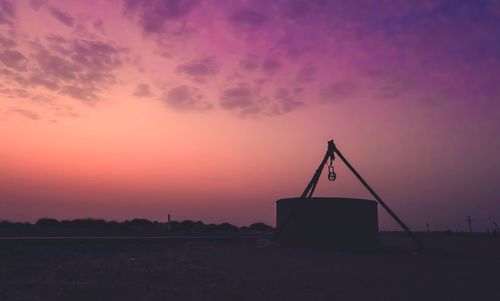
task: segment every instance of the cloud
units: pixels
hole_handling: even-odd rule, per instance
[[[26,66],[27,60],[25,56],[21,53],[15,50],[11,50],[7,49],[1,52],[0,53],[0,61],[6,66],[17,71],[22,71],[26,70]]]
[[[26,98],[30,96],[30,94],[26,89],[16,88],[8,88],[1,86],[0,87],[0,93],[5,95],[10,98]]]
[[[29,84],[43,86],[52,90],[56,90],[61,87],[60,93],[71,96],[76,99],[87,101],[94,100],[98,98],[97,94],[102,90],[116,83],[115,71],[124,64],[125,57],[127,50],[98,40],[68,39],[58,36],[49,36],[47,39],[48,43],[48,47],[34,43],[35,53],[33,70],[29,79]]]
[[[137,85],[135,90],[134,91],[133,95],[137,97],[151,97],[152,95],[150,88],[148,84],[141,83]]]
[[[44,6],[46,4],[47,0],[30,0],[30,5],[32,8],[32,9],[36,10],[40,9],[40,7]]]
[[[11,38],[2,37],[0,33],[0,44],[8,46],[0,50],[0,74],[3,82],[11,88],[19,87],[42,88],[86,102],[98,100],[100,93],[117,83],[116,71],[128,61],[128,50],[113,43],[99,40],[95,38],[90,39],[74,38],[50,34],[32,41],[23,41],[23,44],[29,47],[17,48],[16,35]],[[52,8],[52,12],[61,17],[60,11]],[[1,0],[0,5],[5,6],[6,0]],[[0,92],[6,95],[5,90]]]
[[[278,60],[273,58],[268,58],[266,59],[265,59],[262,65],[262,69],[269,75],[273,75],[277,73],[282,67],[282,63]]]
[[[31,111],[19,108],[11,108],[6,111],[6,114],[16,114],[32,120],[36,120],[40,119],[40,115]]]
[[[220,69],[215,57],[212,56],[208,57],[196,59],[180,65],[176,68],[176,72],[186,75],[192,79],[199,82],[204,82],[208,78],[217,74]]]
[[[254,31],[262,28],[268,18],[263,14],[259,12],[250,10],[242,10],[244,9],[233,12],[228,19],[232,25],[241,30],[246,31]]]
[[[124,48],[119,47],[97,40],[81,40],[77,39],[69,42],[70,57],[73,61],[85,67],[87,74],[93,77],[100,81],[111,75],[107,72],[123,65],[124,61],[122,56],[128,51]]]
[[[311,82],[314,81],[317,71],[317,67],[314,65],[310,64],[306,64],[299,69],[296,76],[296,82],[301,83]]]
[[[327,86],[320,90],[320,96],[322,101],[327,102],[336,102],[343,101],[352,97],[356,93],[359,88],[354,81],[337,81],[331,83]]]
[[[28,83],[26,79],[21,72],[18,72],[14,71],[4,68],[0,68],[0,75],[2,75],[5,82],[8,82],[20,85],[27,85]]]
[[[310,13],[312,4],[312,2],[316,2],[315,1],[307,0],[287,0],[289,1],[284,1],[283,5],[280,7],[283,15],[289,18],[294,19],[302,18],[306,16]]]
[[[95,95],[96,89],[93,87],[91,87],[67,85],[62,88],[61,91],[62,94],[65,94],[79,100],[87,102],[91,102],[97,99],[98,98],[96,94]]]
[[[46,88],[46,89],[55,91],[59,90],[59,86],[58,82],[53,80],[49,80],[40,73],[39,73],[32,75],[28,78],[27,82],[33,86],[41,86]]]
[[[239,61],[239,66],[243,69],[250,72],[255,70],[257,69],[259,65],[258,58],[254,56],[247,56]]]
[[[93,26],[96,31],[104,35],[106,34],[105,28],[104,27],[104,23],[102,19],[98,19],[93,22]]]
[[[280,88],[276,90],[272,94],[266,93],[266,89],[262,90],[258,84],[252,85],[241,81],[239,84],[226,88],[221,91],[219,104],[224,109],[234,111],[241,117],[254,116],[276,116],[285,114],[299,109],[304,106],[304,103],[298,99],[303,91],[301,88]]]
[[[0,0],[0,24],[12,24],[13,20],[15,16],[15,5],[13,1],[9,0]]]
[[[49,9],[51,15],[63,24],[69,27],[73,27],[74,23],[74,18],[70,15],[67,13],[57,8],[53,7],[51,7],[50,10]]]
[[[84,101],[98,100],[100,92],[117,83],[116,70],[122,66],[126,60],[127,50],[99,40],[71,39],[53,35],[46,37],[45,43],[30,41],[31,51],[24,54],[14,49],[6,49],[0,52],[0,62],[8,68],[0,68],[0,73],[3,77],[4,82],[25,87],[40,87]]]
[[[300,108],[304,106],[304,102],[298,100],[297,97],[299,93],[300,95],[301,90],[290,91],[288,88],[280,88],[275,93],[274,97],[277,101],[276,105],[273,108],[273,114],[280,115],[291,112]]]
[[[8,38],[0,36],[0,46],[2,46],[4,48],[12,48],[16,46],[17,44],[15,40]]]
[[[244,109],[249,107],[253,105],[256,94],[249,85],[245,84],[240,84],[234,87],[228,88],[223,90],[220,96],[220,103],[221,107],[225,109],[232,110]]]
[[[203,100],[203,96],[200,92],[199,89],[185,85],[181,85],[176,87],[175,87],[164,93],[162,100],[168,105],[173,108],[177,110],[184,111],[204,111],[211,110],[214,106],[208,102]]]
[[[178,21],[188,16],[191,11],[196,7],[199,1],[195,0],[124,0],[124,7],[127,14],[138,17],[138,23],[141,27],[144,33],[149,34],[162,34],[169,31],[169,26],[173,22]]]
[[[59,56],[50,52],[46,49],[42,47],[38,49],[38,53],[35,57],[41,72],[49,78],[53,78],[57,81],[61,80],[64,81],[74,81],[77,79],[78,75],[82,71],[84,67],[78,63],[72,61],[70,57],[64,56]]]

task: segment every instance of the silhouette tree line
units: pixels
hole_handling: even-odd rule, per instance
[[[193,221],[189,220],[179,221],[171,221],[170,225],[166,222],[151,221],[146,219],[133,219],[120,222],[89,218],[85,219],[64,220],[60,220],[49,218],[41,218],[35,224],[27,223],[20,223],[5,221],[0,221],[0,234],[3,232],[14,232],[18,230],[21,232],[28,232],[32,231],[39,232],[55,232],[60,231],[67,232],[84,231],[96,233],[101,231],[108,232],[143,232],[159,234],[164,233],[215,233],[238,232],[262,232],[273,231],[275,228],[260,222],[254,223],[248,226],[239,227],[230,223],[210,224],[206,224],[201,221]]]

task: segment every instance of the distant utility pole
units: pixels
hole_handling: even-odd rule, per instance
[[[493,225],[494,225],[497,231],[500,231],[500,229],[498,225],[495,221],[493,221]]]
[[[430,223],[426,222],[426,232],[429,232],[429,224]]]
[[[171,216],[172,215],[168,214],[168,222],[167,226],[168,232],[171,232]]]
[[[471,226],[473,219],[472,220],[471,216],[468,216],[466,219],[466,220],[468,223],[469,228],[469,232],[472,233],[472,226]]]

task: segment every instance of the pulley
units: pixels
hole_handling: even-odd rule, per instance
[[[333,163],[333,162],[335,159],[334,153],[333,151],[329,154],[329,158],[328,175],[328,179],[331,181],[335,181],[336,179],[336,174],[334,170]]]
[[[334,169],[332,165],[329,165],[328,168],[328,179],[331,181],[335,181],[336,177],[336,172],[335,174]]]

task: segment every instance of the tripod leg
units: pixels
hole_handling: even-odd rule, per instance
[[[295,216],[298,211],[302,205],[306,198],[311,197],[313,193],[318,181],[322,171],[327,161],[330,156],[330,152],[328,150],[324,158],[320,164],[314,175],[301,196],[301,198],[297,204],[293,208],[284,221],[281,225],[276,225],[277,227],[276,231],[273,236],[273,240],[277,240],[280,236],[289,223],[293,216]]]
[[[421,242],[399,217],[393,212],[390,208],[376,193],[367,183],[361,176],[347,160],[338,149],[336,146],[334,150],[338,156],[344,163],[348,168],[356,177],[363,185],[373,196],[378,202],[389,214],[405,231],[411,238],[415,242],[419,249],[423,250],[424,246]]]

